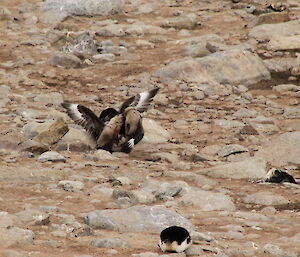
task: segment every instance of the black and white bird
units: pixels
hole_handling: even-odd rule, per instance
[[[144,129],[143,129],[141,113],[145,111],[149,108],[151,103],[159,88],[154,88],[154,89],[140,93],[127,99],[120,107],[119,111],[111,107],[103,110],[98,118],[89,108],[82,105],[65,102],[61,104],[66,110],[70,118],[74,120],[78,124],[82,126],[91,137],[96,144],[96,149],[103,149],[111,152],[114,151],[113,147],[120,151],[128,153],[131,152],[134,147],[144,136]]]
[[[293,176],[282,170],[277,170],[279,169],[271,168],[266,175],[264,182],[274,183],[278,183],[287,182],[297,184]]]
[[[185,251],[192,243],[192,241],[189,232],[184,228],[177,226],[172,226],[163,230],[160,235],[160,241],[158,245],[163,252],[175,252],[179,253]]]

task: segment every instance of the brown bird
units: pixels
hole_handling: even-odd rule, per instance
[[[159,88],[155,88],[149,91],[146,91],[131,97],[122,104],[119,111],[118,111],[113,108],[108,108],[102,111],[99,117],[98,117],[88,108],[82,105],[65,102],[61,104],[66,110],[71,119],[84,128],[96,144],[97,149],[103,149],[112,152],[115,145],[119,151],[130,153],[133,148],[144,136],[144,130],[142,124],[141,112],[146,111],[149,107]]]

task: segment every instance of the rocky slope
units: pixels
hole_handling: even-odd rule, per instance
[[[300,257],[300,187],[296,184],[259,183],[270,168],[283,169],[300,181],[300,103],[300,2],[293,0],[278,2],[251,0],[210,0],[200,1],[176,0],[158,1],[102,0],[76,1],[2,0],[0,4],[0,134],[0,255],[10,257],[70,256],[74,257],[113,256],[151,257],[158,256],[201,256],[212,257],[255,256]],[[145,137],[131,154],[93,151],[93,146],[80,127],[73,123],[59,105],[66,100],[86,105],[97,113],[107,106],[118,107],[127,97],[158,86],[160,90],[154,101],[154,108],[144,114]],[[160,230],[174,224],[186,227],[191,233],[194,243],[185,253],[164,255],[157,247]]]

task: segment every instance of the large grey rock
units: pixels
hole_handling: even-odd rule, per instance
[[[66,150],[84,152],[92,149],[96,146],[94,145],[91,139],[83,129],[79,129],[71,128],[69,130],[62,138],[57,144],[56,150],[58,151],[62,151]]]
[[[101,248],[129,248],[130,246],[130,244],[126,241],[120,238],[103,238],[99,239],[96,239],[92,241],[91,242],[91,246],[93,246]]]
[[[282,58],[275,58],[267,59],[263,60],[263,61],[265,65],[271,73],[282,72],[288,72],[294,67],[299,67],[300,65],[300,58],[284,57],[280,57]]]
[[[262,60],[256,55],[248,51],[244,50],[233,49],[221,52],[217,52],[201,58],[196,59],[199,64],[205,69],[207,73],[213,77],[216,81],[222,84],[226,83],[238,85],[239,84],[247,85],[251,85],[258,82],[262,80],[270,80],[270,73],[264,65]]]
[[[68,16],[73,15],[87,16],[96,15],[106,15],[118,13],[122,11],[124,6],[124,0],[63,0],[65,1],[57,0],[46,0],[42,6],[42,11],[46,12],[50,11],[51,12],[62,12],[68,14]]]
[[[0,246],[3,247],[9,247],[14,246],[18,244],[33,244],[34,237],[34,233],[31,230],[23,229],[16,227],[10,227],[6,228],[0,228],[0,238],[1,238],[0,242]]]
[[[245,203],[249,203],[263,205],[277,205],[288,204],[289,202],[287,199],[280,195],[275,194],[272,192],[258,192],[247,196],[243,198],[243,200]]]
[[[270,141],[262,145],[262,148],[254,155],[257,157],[263,158],[273,166],[277,167],[281,167],[292,164],[296,165],[300,165],[300,132],[299,131],[295,132],[288,132],[272,138]]]
[[[205,94],[210,95],[228,95],[229,93],[228,89],[224,86],[219,84],[202,66],[193,59],[180,59],[175,61],[174,61],[163,67],[154,72],[152,75],[154,78],[158,78],[161,82],[168,83],[172,81],[176,80],[193,83],[196,83],[196,90],[202,90]]]
[[[250,30],[249,35],[249,37],[255,38],[257,40],[261,42],[269,40],[274,36],[278,35],[285,36],[291,36],[295,35],[300,34],[300,20],[298,19],[299,20],[295,20],[287,22],[274,24],[264,24],[257,26]]]
[[[272,37],[267,45],[267,49],[274,51],[287,50],[295,50],[300,49],[300,35],[291,36],[287,36],[277,35]]]
[[[183,197],[179,199],[181,204],[185,206],[189,206],[190,205],[194,206],[199,210],[205,211],[224,210],[232,211],[235,210],[235,206],[230,197],[222,193],[215,192],[198,189],[194,188],[194,189],[187,192]]]
[[[214,80],[199,63],[192,59],[181,59],[172,62],[154,72],[153,76],[158,78],[163,82],[169,82],[173,80],[183,80],[187,82],[206,83],[212,83],[217,84]]]
[[[15,216],[10,214],[7,212],[5,212],[1,211],[0,214],[0,228],[7,228],[13,226],[15,223]]]
[[[255,117],[257,118],[247,119],[247,123],[256,131],[260,134],[266,134],[270,135],[278,132],[279,130],[279,129],[275,122],[275,119],[269,117],[261,116],[260,116]]]
[[[73,54],[67,53],[57,52],[50,58],[49,63],[50,65],[55,66],[67,68],[79,68],[81,65],[81,61],[78,57]]]
[[[273,244],[265,244],[262,249],[264,253],[266,253],[270,255],[270,256],[279,257],[295,257],[300,256],[297,253],[286,251],[282,249],[278,246]]]
[[[142,140],[142,142],[151,144],[164,143],[168,141],[171,137],[170,133],[165,129],[157,122],[151,119],[144,118],[143,121],[143,125],[145,133],[144,137]]]
[[[45,152],[38,157],[38,161],[43,162],[51,161],[52,162],[65,162],[66,160],[66,158],[60,154],[54,151],[49,151]]]
[[[192,29],[196,27],[197,25],[197,20],[195,15],[184,15],[180,16],[164,19],[161,25],[161,26],[166,28],[185,29]]]
[[[282,93],[292,92],[296,92],[300,91],[300,86],[299,86],[292,84],[279,84],[281,85],[274,86],[272,89],[277,92]]]
[[[241,179],[260,179],[265,177],[266,173],[266,163],[263,159],[253,158],[248,158],[248,159],[238,162],[231,163],[214,167],[203,169],[198,171],[197,173],[200,174],[208,175],[214,177],[222,178]]]
[[[108,210],[103,210],[93,211],[87,214],[84,218],[84,222],[94,228],[102,229],[106,229],[118,231],[123,232],[159,232],[166,227],[174,225],[177,225],[185,227],[190,230],[193,226],[187,219],[176,213],[161,206],[135,206],[126,209]]]
[[[288,107],[284,109],[284,114],[283,114],[285,118],[292,119],[299,119],[300,117],[300,107]]]
[[[38,210],[32,209],[28,209],[17,213],[15,213],[16,218],[17,216],[17,224],[21,226],[24,225],[28,226],[29,225],[45,225],[49,223],[50,222],[50,218],[49,214],[42,212]]]
[[[219,150],[217,154],[221,157],[226,157],[232,154],[236,154],[246,152],[248,152],[248,149],[245,147],[241,145],[235,144],[231,144],[223,147]]]

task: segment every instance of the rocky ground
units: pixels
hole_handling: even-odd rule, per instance
[[[277,2],[253,0],[165,0],[125,0],[89,1],[25,0],[2,0],[0,4],[0,184],[0,238],[1,256],[12,257],[69,256],[75,257],[110,256],[154,257],[161,256],[199,256],[208,257],[255,256],[300,257],[300,186],[295,184],[257,183],[264,178],[269,168],[284,169],[300,181],[300,55],[300,2],[296,0]],[[130,154],[96,151],[80,127],[73,123],[59,105],[65,100],[86,105],[97,113],[109,106],[118,107],[127,97],[158,86],[160,90],[154,101],[154,108],[143,114],[146,133],[142,142]],[[185,253],[163,255],[157,247],[160,230],[174,224],[184,226],[191,232],[194,243]]]

